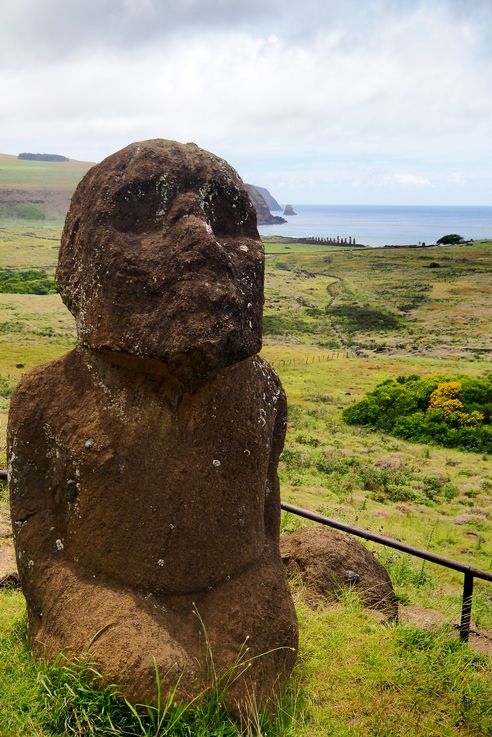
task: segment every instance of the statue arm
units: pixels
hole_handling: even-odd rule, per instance
[[[22,587],[34,592],[31,602],[35,609],[41,609],[41,601],[36,592],[35,580],[46,571],[52,556],[50,548],[50,538],[53,527],[54,498],[50,492],[51,466],[50,448],[46,432],[43,406],[48,401],[42,368],[24,376],[11,401],[7,436],[10,506],[18,569]]]
[[[287,424],[287,400],[279,379],[275,376],[278,387],[278,393],[276,396],[276,411],[275,422],[271,442],[271,446],[266,487],[265,512],[265,530],[267,535],[278,544],[280,528],[280,485],[278,477],[278,468],[279,458],[284,446]]]

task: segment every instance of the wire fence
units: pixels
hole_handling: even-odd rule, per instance
[[[274,367],[296,365],[304,365],[327,362],[343,358],[353,358],[354,354],[350,351],[345,350],[341,351],[335,351],[328,353],[309,355],[303,358],[299,358],[271,360],[268,362]]]

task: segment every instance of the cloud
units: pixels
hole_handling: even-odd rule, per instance
[[[333,176],[342,183],[347,198],[358,188],[374,186],[383,193],[393,187],[421,189],[456,185],[451,173],[462,172],[464,196],[470,187],[483,187],[492,168],[489,125],[492,118],[492,59],[485,39],[492,29],[491,3],[475,0],[468,14],[460,0],[370,0],[366,3],[307,0],[302,4],[269,0],[241,3],[228,0],[186,0],[178,4],[162,0],[44,0],[18,0],[2,9],[0,28],[0,55],[3,59],[0,80],[2,148],[13,153],[26,149],[51,150],[79,158],[97,160],[131,141],[158,136],[195,141],[229,159],[247,178],[253,179],[256,171],[295,190],[295,178],[309,192],[309,178],[331,197]],[[481,197],[492,195],[487,183]]]
[[[4,3],[0,27],[0,58],[3,65],[14,66],[29,64],[34,60],[55,60],[59,63],[74,56],[106,50],[117,50],[125,51],[159,46],[174,37],[186,38],[212,30],[225,29],[237,29],[248,21],[257,25],[263,16],[274,17],[279,3],[272,0],[250,0],[246,3],[227,0],[111,0],[46,0],[17,0],[11,3]]]
[[[462,172],[453,172],[449,173],[448,178],[450,182],[456,185],[461,185],[466,184],[467,180],[467,179],[463,174]]]
[[[386,179],[387,183],[392,183],[392,182],[403,185],[418,186],[430,187],[433,186],[431,182],[427,177],[413,174],[409,173],[396,173]]]
[[[59,62],[79,54],[86,55],[89,51],[141,49],[161,45],[176,37],[188,39],[194,36],[219,31],[235,33],[243,31],[266,37],[273,33],[291,41],[309,44],[318,33],[332,32],[341,35],[346,45],[366,45],[372,41],[378,43],[393,25],[405,26],[410,18],[436,15],[447,16],[452,20],[456,33],[443,30],[442,45],[448,48],[464,31],[472,34],[474,42],[490,52],[487,28],[491,23],[492,9],[489,0],[412,0],[346,0],[304,0],[301,5],[295,0],[179,0],[48,0],[18,0],[2,5],[0,30],[0,58],[3,67],[29,64],[34,60],[55,59]],[[427,30],[422,26],[419,34],[425,39]]]

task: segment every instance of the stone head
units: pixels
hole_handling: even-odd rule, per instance
[[[261,347],[264,257],[256,226],[256,216],[241,179],[225,161],[191,144],[156,139],[129,145],[92,168],[81,181],[73,197],[63,233],[57,272],[57,279],[63,300],[76,318],[79,343],[97,350],[159,361],[174,375],[204,377],[258,352]]]

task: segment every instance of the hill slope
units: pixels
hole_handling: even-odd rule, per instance
[[[0,154],[0,217],[23,218],[29,220],[57,219],[65,217],[73,191],[86,172],[95,164],[90,161],[38,161],[22,159],[6,154]],[[266,193],[277,209],[281,209],[266,189],[247,184],[248,193],[255,208],[259,225],[266,223],[283,223],[285,219],[272,216],[262,193]]]
[[[271,194],[268,189],[255,185],[251,185],[258,191],[265,201],[269,210],[274,211],[279,211],[282,209],[277,201]]]
[[[283,217],[272,215],[268,206],[259,188],[254,185],[248,184],[246,183],[245,185],[251,201],[256,211],[258,225],[267,224],[279,224],[287,222]]]
[[[64,217],[68,208],[71,196],[77,184],[85,173],[93,166],[92,162],[71,161],[63,162],[55,162],[20,160],[14,155],[0,154],[0,216],[19,217],[31,213],[32,219],[53,218]]]
[[[95,163],[71,160],[55,162],[19,159],[14,155],[0,154],[0,217],[18,217],[34,220],[64,218],[67,211],[73,191],[82,177]],[[246,184],[251,200],[257,212],[258,224],[286,222],[281,218],[272,215],[262,193],[266,193],[276,208],[281,209],[267,190]]]

